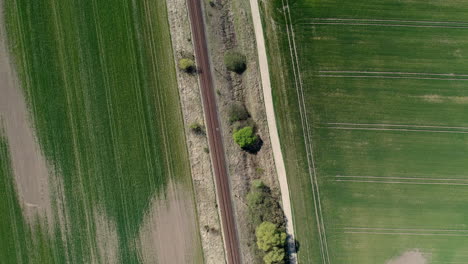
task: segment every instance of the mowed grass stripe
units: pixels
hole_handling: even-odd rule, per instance
[[[428,229],[408,228],[388,228],[370,227],[346,227],[342,229],[349,230],[375,230],[394,231],[412,231],[423,232],[427,231],[438,232],[468,232],[468,230],[460,230],[440,229]]]
[[[430,233],[421,233],[401,232],[382,232],[374,231],[376,232],[366,231],[344,231],[344,233],[349,234],[364,234],[369,235],[367,234],[374,235],[395,235],[402,236],[400,235],[419,236],[445,236],[452,237],[450,236],[459,237],[467,237],[468,235],[468,234],[450,234]]]
[[[424,129],[426,130],[419,129],[415,129],[395,128],[374,128],[354,127],[320,127],[323,129],[328,129],[349,130],[354,130],[375,131],[394,131],[413,132],[417,132],[438,133],[443,133],[464,134],[468,134],[468,131],[459,131],[439,130],[434,130]]]
[[[312,20],[325,21],[346,21],[367,22],[374,22],[401,23],[405,23],[426,24],[434,24],[455,25],[453,26],[459,25],[468,26],[468,22],[445,21],[431,21],[427,20],[421,21],[413,20],[409,20],[387,19],[374,19],[344,18],[312,18]]]
[[[401,75],[413,75],[434,76],[439,76],[460,77],[468,77],[468,75],[466,74],[462,74],[442,73],[424,73],[404,72],[384,72],[364,71],[340,71],[336,70],[334,71],[320,70],[319,73],[348,73],[377,74]]]
[[[325,125],[337,125],[354,126],[358,126],[356,127],[363,126],[369,126],[374,127],[372,126],[383,127],[398,127],[419,128],[432,128],[445,129],[468,130],[468,127],[447,126],[441,126],[425,125],[421,125],[401,124],[388,124],[380,123],[382,124],[377,123],[375,124],[355,123],[335,123],[331,122],[329,123],[325,123]]]
[[[464,176],[467,178],[458,178],[460,179],[452,178],[431,178],[411,177],[394,177],[388,176],[390,177],[380,176],[349,176],[337,175],[334,177],[339,178],[359,178],[378,179],[388,179],[407,180],[420,180],[439,181],[468,181],[468,176]]]
[[[353,180],[341,179],[337,179],[336,182],[342,182],[361,183],[370,183],[389,184],[401,184],[420,185],[441,185],[460,186],[468,186],[468,184],[466,183],[447,183],[427,182],[419,182],[399,181],[384,181],[378,180],[380,181],[374,180]]]
[[[468,29],[468,27],[464,26],[456,26],[434,25],[423,25],[401,24],[388,24],[366,23],[355,23],[335,22],[311,22],[306,24],[311,25],[336,25],[357,26],[368,26],[389,27],[394,27],[425,28],[435,28],[454,29]]]
[[[399,76],[390,76],[382,75],[378,76],[372,75],[330,75],[318,74],[320,75],[316,75],[316,77],[335,78],[369,78],[390,79],[403,79],[424,80],[433,80],[454,81],[468,81],[468,79],[464,78],[445,78],[425,77],[419,77]]]

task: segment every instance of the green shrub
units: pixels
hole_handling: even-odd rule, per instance
[[[235,72],[239,74],[242,74],[246,69],[246,59],[244,55],[238,52],[232,51],[227,51],[224,57],[224,61],[226,68],[230,71]]]
[[[263,257],[264,262],[267,264],[283,264],[285,259],[285,251],[283,248],[279,248],[275,247]]]
[[[250,116],[248,112],[245,107],[241,104],[237,103],[233,103],[229,108],[229,119],[230,123],[233,123],[237,121],[242,121],[247,120]]]
[[[245,127],[243,128],[238,130],[233,134],[233,138],[236,143],[242,148],[248,148],[254,145],[258,140],[258,136],[256,136],[252,127]]]
[[[257,226],[255,233],[258,247],[262,252],[264,262],[270,264],[283,264],[286,254],[284,249],[286,241],[285,224],[285,220],[283,212],[277,200],[272,196],[270,188],[260,179],[256,179],[251,182],[251,187],[246,199],[253,225]]]
[[[256,179],[252,181],[251,184],[252,187],[258,189],[262,189],[266,187],[265,183],[261,180],[260,179]],[[256,168],[259,169],[261,168]]]
[[[192,59],[184,58],[183,58],[179,60],[179,65],[178,63],[179,69],[180,69],[188,73],[190,73],[194,72],[196,68],[195,63]]]
[[[256,229],[255,233],[257,241],[257,245],[259,249],[264,250],[262,251],[267,252],[275,248],[284,248],[286,241],[287,236],[285,232],[279,230],[277,226],[270,222],[264,222],[259,225]]]
[[[246,200],[247,198],[247,203],[248,207],[253,209],[258,208],[260,204],[262,204],[265,198],[264,194],[262,192],[258,191],[250,191],[247,195]]]

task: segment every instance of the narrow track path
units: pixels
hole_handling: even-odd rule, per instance
[[[208,136],[209,146],[214,173],[221,220],[222,230],[225,245],[227,264],[240,264],[241,260],[238,240],[233,211],[228,175],[226,166],[225,155],[222,139],[220,124],[218,115],[209,58],[201,3],[200,0],[187,0],[193,38],[197,63],[197,70],[199,73],[199,79],[201,91]]]

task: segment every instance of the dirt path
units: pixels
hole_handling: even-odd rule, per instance
[[[271,87],[268,63],[267,58],[263,30],[258,3],[258,0],[250,0],[251,7],[256,39],[260,72],[261,74],[262,85],[270,137],[272,146],[276,169],[281,190],[282,198],[282,202],[284,213],[287,219],[287,232],[289,236],[289,248],[291,252],[295,252],[294,243],[294,230],[292,213],[288,185],[283,157],[281,149],[277,127],[274,110]],[[294,253],[291,256],[291,263],[296,263],[296,254]]]

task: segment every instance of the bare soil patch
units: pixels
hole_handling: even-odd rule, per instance
[[[119,263],[118,241],[118,237],[115,222],[109,219],[105,213],[104,209],[100,208],[101,209],[96,209],[93,213],[96,232],[97,252],[97,256],[100,260],[95,263],[103,263],[108,264]]]
[[[29,115],[29,111],[18,80],[9,54],[3,15],[3,1],[0,1],[0,118],[2,121],[5,129],[5,133],[9,144],[13,170],[19,199],[27,218],[32,221],[33,216],[39,215],[50,224],[53,218],[52,204],[50,196],[49,179],[49,171],[46,160],[42,153],[36,138]]]
[[[197,250],[197,224],[192,220],[195,219],[193,207],[193,200],[185,186],[169,183],[165,194],[155,196],[151,202],[149,209],[145,216],[139,233],[141,254],[144,263],[172,263],[176,264],[191,263],[199,263],[201,259]]]
[[[428,262],[421,252],[417,250],[412,250],[414,251],[408,251],[403,254],[400,256],[390,260],[385,264],[427,264]]]

